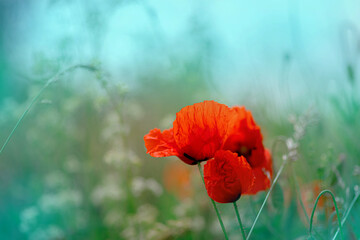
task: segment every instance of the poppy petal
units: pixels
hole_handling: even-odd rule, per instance
[[[186,106],[177,113],[176,118],[173,124],[174,132],[174,137],[177,145],[181,151],[182,155],[194,161],[203,161],[214,157],[215,152],[221,148],[227,135],[228,125],[231,115],[230,108],[223,104],[212,101],[205,101],[203,102],[194,104],[190,106]]]
[[[207,162],[204,166],[204,174],[205,186],[207,190],[209,196],[215,201],[221,203],[228,203],[236,201],[240,197],[242,193],[250,191],[254,183],[254,177],[253,172],[250,166],[246,160],[243,156],[238,157],[238,155],[229,151],[219,150],[221,151],[216,152],[215,157]]]
[[[262,136],[260,128],[255,122],[252,115],[250,111],[248,111],[243,107],[236,106],[231,108],[232,113],[232,117],[230,123],[229,132],[229,136],[225,142],[224,149],[229,150],[245,157],[253,168],[261,165],[264,154],[264,149],[262,141]]]
[[[273,175],[272,164],[272,160],[271,155],[268,149],[265,149],[264,154],[264,160],[261,165],[253,169],[254,174],[255,178],[254,186],[248,191],[243,194],[253,195],[260,191],[266,190],[266,189],[270,188],[271,184],[271,180]]]
[[[175,142],[173,135],[173,129],[164,130],[162,133],[160,129],[155,128],[151,130],[148,134],[144,136],[145,145],[147,149],[147,153],[154,157],[160,157],[175,156],[179,155],[178,149]]]

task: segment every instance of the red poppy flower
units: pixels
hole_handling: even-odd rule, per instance
[[[156,157],[177,156],[183,161],[188,164],[195,164],[201,161],[209,160],[204,167],[205,183],[209,196],[216,201],[224,203],[235,201],[243,194],[255,194],[259,191],[265,190],[270,187],[270,180],[272,176],[272,162],[270,152],[264,148],[262,141],[263,139],[260,128],[255,122],[250,111],[248,111],[243,107],[236,107],[230,108],[225,105],[217,103],[213,101],[204,101],[204,102],[185,107],[177,114],[172,128],[162,132],[158,129],[154,129],[144,136],[145,144],[147,151],[151,156]]]
[[[176,114],[176,118],[173,124],[173,128],[162,132],[158,129],[154,129],[144,136],[145,145],[149,154],[154,157],[177,156],[187,164],[195,164],[200,161],[204,161],[214,157],[216,151],[222,148],[225,142],[227,136],[228,124],[231,118],[231,109],[225,105],[212,101],[205,101],[189,106],[185,107]]]
[[[233,202],[239,199],[242,194],[248,192],[252,189],[255,179],[253,171],[244,156],[240,156],[236,153],[229,151],[220,150],[215,154],[215,158],[208,161],[204,166],[204,174],[205,186],[207,190],[209,196],[215,201],[222,203],[226,203]]]

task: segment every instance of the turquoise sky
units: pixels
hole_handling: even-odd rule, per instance
[[[3,2],[3,46],[5,59],[14,71],[30,72],[33,67],[34,57],[40,55],[49,59],[58,59],[59,55],[70,56],[74,62],[86,62],[96,57],[115,78],[120,78],[131,86],[137,81],[131,71],[136,71],[138,64],[149,58],[161,65],[169,64],[168,54],[183,55],[190,55],[197,51],[194,36],[198,30],[211,41],[215,50],[211,58],[211,67],[216,87],[228,96],[233,96],[240,93],[246,94],[246,90],[261,86],[262,92],[280,98],[285,89],[288,94],[295,98],[307,94],[311,97],[317,95],[319,91],[333,91],[342,86],[345,76],[345,58],[354,63],[355,68],[359,69],[356,59],[360,46],[356,50],[355,31],[359,31],[360,1],[312,1],[308,0],[232,1],[192,1],[188,0],[174,1],[163,0],[117,1],[84,1],[80,0],[68,1],[47,0],[25,1],[12,1],[8,0]],[[341,36],[345,36],[345,29],[353,29],[348,31],[349,41],[347,45],[348,52],[345,56],[341,43]]]

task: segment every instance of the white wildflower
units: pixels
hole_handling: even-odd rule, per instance
[[[163,189],[159,183],[154,179],[147,179],[146,184],[147,189],[151,191],[151,192],[155,194],[153,195],[159,196],[163,193]]]
[[[65,174],[59,171],[54,172],[50,173],[45,177],[45,182],[48,187],[51,188],[57,188],[62,187],[66,185],[66,178]]]
[[[39,212],[37,208],[35,207],[31,207],[27,208],[21,212],[20,217],[21,224],[20,225],[20,231],[23,232],[29,232],[32,227],[36,224],[36,219],[39,214]]]
[[[65,170],[71,173],[74,173],[79,171],[81,166],[80,161],[74,156],[69,156],[67,160],[65,161],[64,166]]]
[[[107,200],[114,200],[118,201],[122,199],[124,195],[124,193],[122,189],[121,189],[119,185],[119,181],[117,177],[113,175],[110,175],[105,178],[101,184],[96,187],[95,188],[93,192],[91,197],[94,204],[97,205]]]
[[[105,215],[104,222],[105,222],[107,226],[117,226],[121,224],[123,220],[123,214],[115,210],[111,210]]]
[[[69,206],[78,206],[82,203],[82,198],[81,194],[77,191],[73,190],[63,190],[61,191],[56,193],[50,194],[46,194],[41,197],[39,201],[39,204],[42,211],[46,212],[50,212],[65,208]]]

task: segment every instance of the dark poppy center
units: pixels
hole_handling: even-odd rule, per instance
[[[186,153],[184,153],[183,156],[195,162],[199,162],[208,160],[210,158],[206,158],[204,159],[198,160],[191,156]]]
[[[239,147],[236,152],[238,155],[239,156],[243,156],[248,160],[249,157],[251,157],[252,151],[256,149],[257,148],[249,148],[245,146],[239,146]]]

